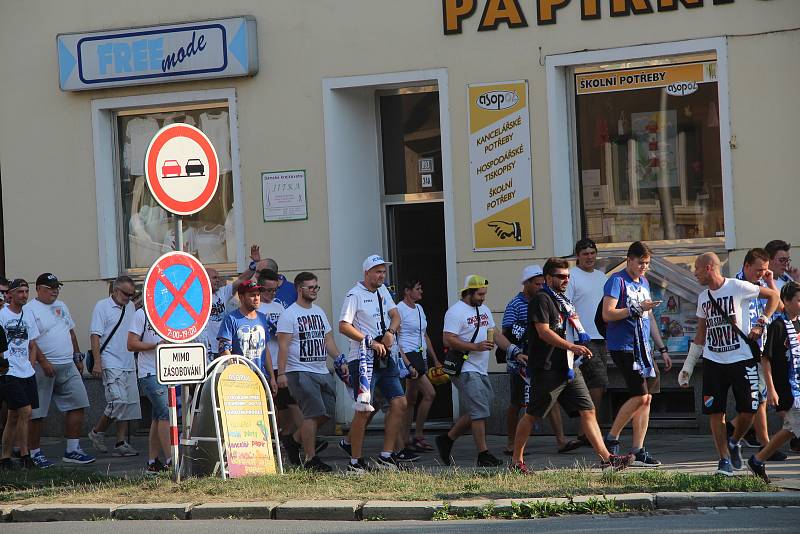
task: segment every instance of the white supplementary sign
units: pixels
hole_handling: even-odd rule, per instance
[[[258,53],[255,18],[250,16],[197,22],[84,33],[61,34],[57,36],[57,45],[60,88],[65,91],[87,90],[108,87],[184,81],[188,79],[204,79],[254,75],[258,70]]]
[[[262,173],[262,188],[263,216],[265,222],[295,220],[303,220],[308,218],[306,191],[306,177],[305,170],[293,170],[291,171]]]
[[[202,382],[206,374],[206,348],[204,344],[193,344],[167,345],[159,345],[157,349],[157,379],[160,384],[185,384]]]

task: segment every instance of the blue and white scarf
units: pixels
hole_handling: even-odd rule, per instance
[[[359,367],[359,375],[358,388],[355,392],[354,411],[371,412],[375,409],[371,404],[371,382],[373,371],[374,359],[373,350],[366,348],[372,343],[372,338],[366,335],[360,344],[358,361]]]
[[[588,335],[582,325],[574,305],[571,300],[561,293],[556,293],[545,283],[543,290],[549,294],[558,304],[561,311],[565,316],[569,325],[575,330],[578,344],[585,345],[591,340],[591,336]]]
[[[755,325],[758,318],[764,314],[766,300],[755,297],[749,301],[749,312],[751,329]],[[763,348],[766,337],[767,329],[766,326],[763,330],[762,336],[758,340],[758,345]],[[744,274],[743,269],[736,274],[736,278],[743,281],[747,281]],[[767,285],[761,278],[754,284],[761,287],[767,287]]]
[[[519,363],[516,359],[516,357],[507,357],[507,372],[511,374],[518,374],[523,380],[523,407],[527,407],[529,402],[531,386],[530,378],[527,371],[527,366]]]
[[[784,312],[783,317],[788,338],[789,350],[787,351],[788,367],[788,377],[793,399],[793,407],[800,410],[800,340],[793,323]]]
[[[650,345],[644,337],[644,321],[643,317],[644,313],[638,304],[631,304],[629,307],[630,317],[634,323],[633,356],[633,370],[637,371],[644,378],[653,378],[656,376],[655,365],[651,353]]]

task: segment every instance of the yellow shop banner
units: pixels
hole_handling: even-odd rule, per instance
[[[474,250],[528,249],[534,247],[532,202],[531,153],[528,95],[528,85],[526,80],[485,84],[472,84],[468,86],[469,111],[469,144],[472,224]]]
[[[273,453],[269,414],[266,393],[261,380],[251,368],[242,364],[230,364],[221,374],[217,384],[217,395],[221,412],[222,432],[227,458],[227,469],[231,478],[254,475],[272,474],[276,473],[276,465]]]

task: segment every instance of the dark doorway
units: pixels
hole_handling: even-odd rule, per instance
[[[443,202],[414,202],[401,204],[390,204],[386,206],[388,251],[392,262],[391,281],[396,285],[399,299],[402,284],[406,279],[413,278],[419,279],[423,285],[424,295],[421,303],[428,320],[428,332],[438,356],[442,354],[442,336],[444,315],[448,307]],[[448,383],[435,388],[437,395],[429,415],[429,420],[445,419],[449,422],[452,418],[452,398],[451,385]]]

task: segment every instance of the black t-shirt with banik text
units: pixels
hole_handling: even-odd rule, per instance
[[[771,322],[767,331],[767,338],[762,357],[769,359],[774,386],[779,397],[778,411],[787,411],[793,406],[793,398],[789,381],[789,344],[788,335],[783,316]],[[795,331],[800,333],[800,321],[793,321]]]
[[[535,323],[547,324],[558,336],[565,339],[566,329],[566,318],[560,311],[554,299],[547,293],[540,291],[535,294],[528,305],[528,319],[530,324],[528,329],[529,341],[528,345],[529,369],[549,370],[567,373],[567,357],[566,350],[555,347],[545,342],[540,338],[536,329]]]

